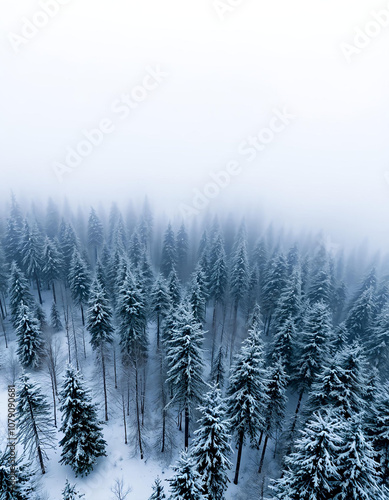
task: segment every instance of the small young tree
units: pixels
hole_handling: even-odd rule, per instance
[[[75,370],[72,366],[68,366],[66,372],[63,386],[60,395],[61,400],[62,422],[61,431],[64,435],[59,444],[62,449],[60,462],[71,466],[76,476],[83,476],[89,474],[92,470],[97,458],[101,456],[106,456],[106,443],[103,439],[101,425],[97,417],[97,408],[92,402],[90,392],[86,387],[81,373]]]
[[[196,470],[194,462],[186,452],[182,452],[177,464],[173,469],[176,472],[172,479],[169,479],[171,494],[168,500],[202,500],[203,498],[201,491],[201,482],[199,474]]]
[[[50,408],[45,396],[42,393],[40,388],[36,383],[32,382],[26,374],[21,375],[17,390],[17,423],[20,440],[28,453],[30,458],[37,457],[38,459],[42,474],[45,474],[45,466],[46,450],[53,447],[54,429],[51,421]]]
[[[76,486],[75,484],[71,485],[68,480],[67,478],[66,480],[64,489],[62,492],[62,500],[77,500],[85,497],[85,495],[81,495],[77,490],[76,492]]]
[[[166,500],[166,497],[164,492],[164,488],[159,477],[157,477],[153,486],[152,485],[153,492],[151,496],[150,495],[149,500]]]
[[[198,422],[199,428],[195,433],[191,455],[195,463],[201,478],[202,488],[204,499],[211,500],[223,500],[229,481],[228,476],[228,472],[232,465],[229,459],[232,452],[230,444],[230,436],[228,423],[225,416],[226,411],[226,407],[221,395],[220,389],[214,384],[206,395],[203,403],[200,407],[201,417]]]
[[[63,328],[63,326],[61,320],[60,314],[57,307],[55,302],[53,302],[51,309],[50,320],[51,326],[55,332],[60,332]]]

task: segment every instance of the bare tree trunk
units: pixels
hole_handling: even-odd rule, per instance
[[[238,451],[236,467],[234,479],[234,484],[237,485],[238,483],[239,475],[241,460],[244,434],[242,430],[239,435],[238,442]]]
[[[34,273],[34,275],[37,287],[38,295],[40,304],[41,306],[43,302],[42,299],[39,280],[36,270]]]
[[[5,314],[3,306],[1,296],[0,299],[0,309],[3,321],[5,318]]]
[[[108,419],[108,407],[107,394],[106,373],[105,361],[104,350],[103,346],[101,346],[101,360],[102,364],[103,384],[104,398],[105,416],[105,420],[107,423]]]
[[[55,305],[57,302],[56,297],[56,293],[55,288],[54,279],[52,282],[52,288],[53,298]]]
[[[76,369],[79,370],[78,352],[77,340],[76,335],[74,323],[73,311],[72,314],[72,327],[75,350],[76,364]]]
[[[184,410],[185,416],[185,443],[184,445],[186,450],[188,449],[189,445],[189,426],[190,422],[189,413],[189,408],[187,407],[185,407],[185,412]]]
[[[125,444],[128,444],[127,433],[126,416],[125,407],[125,403],[124,394],[122,394],[122,406],[123,418],[124,430]]]
[[[268,442],[268,434],[266,434],[266,435],[262,452],[259,466],[258,473],[261,473],[263,466],[266,450]]]
[[[53,378],[51,377],[52,392],[53,400],[53,406],[54,422],[54,426],[57,427],[57,422],[56,405],[56,394],[54,382]]]
[[[136,392],[135,396],[136,402],[136,414],[137,422],[138,442],[141,460],[143,460],[143,448],[141,432],[140,412],[139,403],[139,392],[138,371],[138,367],[136,362],[135,365],[135,372]]]
[[[157,348],[159,348],[160,342],[160,315],[161,314],[157,313]]]
[[[114,370],[114,379],[115,389],[118,389],[117,374],[116,354],[116,349],[114,345],[113,347],[113,352]]]
[[[5,345],[7,349],[8,347],[8,340],[6,332],[5,325],[3,319],[1,319],[2,328],[4,336],[5,341]]]
[[[85,330],[83,327],[82,332],[83,346],[84,358],[85,360],[87,356],[86,355],[86,349],[85,334]]]
[[[85,323],[84,312],[82,303],[80,303],[81,315],[82,321],[82,325],[85,326]]]
[[[37,449],[38,457],[41,469],[42,474],[45,474],[45,468],[44,464],[42,451],[41,449],[38,431],[36,425],[35,419],[30,399],[28,397],[28,401],[31,419],[33,430],[33,432],[35,439]]]

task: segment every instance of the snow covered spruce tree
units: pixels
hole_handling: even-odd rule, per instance
[[[366,427],[369,437],[371,437],[374,448],[380,468],[382,476],[382,480],[386,486],[389,486],[389,382],[386,382],[381,388],[376,395],[376,399],[371,407],[367,420]]]
[[[90,282],[90,275],[86,264],[77,249],[75,249],[72,258],[68,278],[72,297],[75,303],[80,306],[82,320],[82,324],[85,325],[84,310],[84,306],[87,302],[89,294]]]
[[[38,459],[42,474],[46,472],[45,468],[46,450],[53,447],[54,433],[54,429],[52,421],[50,407],[39,386],[35,383],[31,381],[27,375],[23,373],[19,381],[17,389],[17,423],[19,439],[31,459]]]
[[[21,301],[19,308],[18,315],[18,324],[16,330],[16,334],[18,346],[17,351],[20,363],[24,367],[36,368],[40,365],[43,348],[43,342],[41,336],[41,332],[39,328],[37,320],[33,316],[28,306]]]
[[[318,412],[307,423],[300,438],[296,441],[293,453],[286,457],[285,462],[286,468],[281,478],[272,485],[273,494],[272,498],[279,500],[327,500],[334,499],[339,487],[340,476],[337,462],[341,447],[343,427],[331,413],[322,415]]]
[[[214,384],[205,396],[203,404],[199,408],[201,415],[200,419],[198,420],[199,428],[195,433],[191,454],[201,478],[202,488],[204,499],[211,500],[224,500],[224,494],[229,484],[228,472],[232,465],[229,459],[232,452],[230,444],[231,435],[230,437],[229,425],[226,419],[226,407],[221,395],[220,389]]]
[[[189,445],[189,429],[191,416],[195,407],[201,402],[204,387],[203,374],[203,353],[202,349],[203,335],[202,325],[196,321],[190,308],[187,306],[183,309],[180,321],[171,333],[171,337],[167,342],[168,374],[167,382],[171,385],[173,398],[167,405],[177,407],[180,412],[184,411],[184,422],[185,426],[184,437],[184,445],[186,450]]]
[[[52,289],[54,303],[58,302],[57,301],[55,285],[55,282],[60,279],[63,272],[63,263],[62,256],[59,250],[56,242],[46,237],[44,242],[43,253],[43,265],[42,270],[43,274],[49,285]]]
[[[184,222],[182,223],[177,233],[176,242],[177,264],[177,268],[180,279],[182,280],[186,278],[188,255],[189,244],[188,237]]]
[[[19,309],[21,302],[22,302],[32,308],[34,302],[30,291],[28,283],[24,275],[18,266],[15,261],[11,264],[11,269],[9,283],[9,297],[11,317],[13,326],[16,328],[18,324],[19,320]]]
[[[73,485],[69,483],[68,479],[66,479],[66,481],[64,489],[62,492],[62,500],[77,500],[85,497],[85,495],[78,494],[80,493],[76,491],[76,485]]]
[[[163,244],[162,248],[161,265],[161,271],[164,277],[168,278],[173,269],[175,269],[177,265],[177,251],[175,237],[174,232],[170,223],[169,223],[164,236]]]
[[[153,486],[152,487],[153,492],[151,496],[150,495],[149,500],[166,500],[166,496],[164,492],[164,488],[159,477],[157,477]]]
[[[261,293],[261,306],[264,317],[264,332],[266,336],[269,333],[272,320],[276,307],[282,291],[285,288],[287,275],[287,263],[284,254],[280,253],[275,253],[268,263],[264,274],[264,278]]]
[[[151,306],[152,312],[155,317],[157,321],[157,347],[159,347],[160,341],[161,320],[165,318],[169,309],[170,305],[170,297],[166,282],[163,277],[159,275],[156,280],[153,288],[151,294]]]
[[[332,326],[329,309],[323,302],[318,302],[308,307],[303,325],[303,330],[299,335],[295,358],[294,377],[293,381],[299,393],[295,415],[292,425],[291,433],[292,439],[293,436],[302,399],[305,392],[310,389],[316,377],[328,359],[330,342],[332,337]]]
[[[272,330],[275,332],[279,332],[279,330],[283,329],[285,322],[292,320],[295,324],[299,324],[302,306],[301,299],[301,273],[299,268],[295,268],[292,273],[287,279],[285,286],[281,292],[274,315]]]
[[[96,263],[98,258],[98,252],[103,244],[104,237],[103,230],[103,226],[94,209],[92,207],[91,209],[88,221],[88,227],[87,231],[88,235],[88,242],[89,248],[93,251],[93,255],[94,263]]]
[[[105,421],[108,421],[108,397],[106,371],[107,346],[113,342],[113,337],[112,314],[105,294],[97,278],[92,285],[89,300],[89,306],[87,314],[87,328],[91,336],[90,343],[97,356],[101,366],[103,385],[104,405]]]
[[[142,429],[143,425],[142,419],[144,414],[144,398],[145,390],[140,390],[145,383],[145,374],[142,381],[142,369],[145,365],[147,358],[147,351],[148,343],[146,329],[147,321],[144,297],[134,277],[129,270],[126,270],[123,282],[119,289],[117,304],[117,313],[119,322],[120,343],[124,366],[131,367],[134,373],[135,388],[136,432],[137,438],[136,440],[141,459],[143,459],[144,451],[144,438]]]
[[[169,479],[171,493],[169,499],[170,500],[203,500],[201,489],[201,479],[196,469],[194,461],[186,452],[182,452],[178,461],[174,468],[175,474],[172,479]]]
[[[270,356],[272,361],[276,361],[281,358],[283,360],[286,372],[289,377],[292,377],[294,366],[294,357],[297,347],[297,334],[295,324],[293,318],[289,318],[281,324],[277,329],[273,337],[270,351],[271,355]]]
[[[51,326],[55,332],[58,332],[62,330],[63,326],[61,320],[60,314],[57,307],[55,302],[54,301],[51,307],[50,318],[50,322]]]
[[[342,441],[338,456],[337,463],[340,479],[337,493],[334,498],[337,500],[385,500],[388,496],[384,494],[384,490],[379,484],[379,475],[372,445],[366,438],[363,431],[363,427],[361,417],[357,415],[345,422],[342,434]]]
[[[7,448],[4,453],[0,451],[0,500],[31,500],[34,496],[35,488],[34,479],[34,475],[29,464],[24,464],[21,458],[16,458],[15,462],[10,456],[10,450]]]
[[[229,386],[227,394],[227,417],[230,422],[232,433],[236,440],[238,448],[236,467],[234,480],[234,484],[238,484],[240,466],[243,447],[247,436],[248,436],[252,445],[255,445],[260,432],[264,431],[265,427],[265,412],[268,402],[266,391],[266,384],[263,355],[263,349],[259,334],[256,330],[251,330],[248,336],[243,343],[239,353],[235,357],[233,365],[230,372]]]
[[[101,424],[98,420],[97,415],[97,408],[92,402],[90,391],[85,387],[85,383],[81,374],[69,365],[66,371],[62,388],[60,392],[60,409],[62,413],[62,424],[60,430],[65,434],[59,443],[62,450],[60,463],[70,465],[76,476],[83,476],[89,474],[92,470],[97,458],[101,456],[106,456],[106,443],[103,438]]]
[[[22,264],[28,278],[34,280],[36,284],[39,299],[39,303],[42,304],[41,290],[40,285],[40,275],[42,268],[42,257],[43,253],[41,237],[36,223],[31,230],[28,223],[29,222],[25,221],[21,241],[21,247]]]
[[[267,406],[264,413],[265,423],[264,433],[265,437],[258,472],[261,473],[267,448],[268,440],[279,432],[281,431],[283,421],[285,416],[287,400],[286,394],[287,378],[283,364],[282,358],[274,363],[268,370],[267,377],[268,381],[266,386],[267,402]]]

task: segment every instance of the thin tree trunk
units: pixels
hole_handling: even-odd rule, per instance
[[[211,362],[212,367],[213,365],[214,357],[216,341],[216,329],[217,309],[217,304],[215,300],[214,305],[213,311],[212,328],[212,343]]]
[[[235,341],[237,328],[237,319],[238,307],[239,303],[237,299],[234,304],[233,317],[233,325],[231,338],[230,355],[230,364],[232,361],[234,350]]]
[[[125,408],[125,403],[124,394],[122,394],[122,404],[123,418],[124,430],[125,444],[128,444],[127,433],[126,417]]]
[[[184,410],[185,416],[185,443],[184,445],[186,450],[188,449],[189,445],[189,425],[190,421],[189,416],[189,408],[187,407],[185,407],[185,412]]]
[[[42,473],[43,474],[45,474],[45,470],[42,451],[41,448],[39,441],[39,437],[38,432],[36,425],[31,403],[30,399],[28,397],[28,401],[31,419],[32,424],[33,428],[33,433],[35,438],[37,449],[38,457]]]
[[[263,437],[263,431],[261,431],[257,447],[258,449],[260,448]]]
[[[0,298],[0,307],[2,318],[3,319],[5,319],[5,313],[4,311],[1,296]]]
[[[72,315],[72,326],[73,334],[75,349],[76,365],[76,369],[79,370],[78,352],[78,348],[77,343],[76,334],[75,330],[73,312]]]
[[[40,285],[37,273],[35,270],[34,275],[37,287],[38,295],[40,304],[42,305],[42,303],[43,303],[41,294]]]
[[[82,332],[83,346],[84,358],[85,360],[87,356],[86,355],[86,349],[85,334],[85,330],[83,327]]]
[[[105,416],[105,420],[107,423],[108,419],[108,409],[107,392],[106,375],[105,358],[104,353],[103,346],[101,346],[101,360],[102,364],[103,384],[104,398]]]
[[[295,412],[295,414],[293,422],[291,429],[290,436],[291,434],[291,438],[293,438],[294,433],[297,422],[297,420],[301,404],[302,399],[304,392],[304,388],[300,393],[297,404]]]
[[[160,342],[160,315],[161,314],[157,313],[157,348],[159,348]]]
[[[7,307],[4,293],[2,293],[3,304],[5,313],[5,317],[6,316],[8,315],[7,311]]]
[[[7,349],[8,347],[8,339],[6,333],[5,325],[3,319],[1,319],[2,328],[4,336],[5,341],[5,345]]]
[[[113,349],[113,353],[114,367],[114,379],[115,389],[119,388],[118,387],[117,378],[117,373],[116,356],[116,349],[114,345]]]
[[[82,321],[82,325],[85,326],[85,322],[84,313],[82,302],[80,305],[81,313]]]
[[[143,449],[141,433],[140,411],[139,404],[139,394],[138,373],[138,368],[136,364],[135,366],[135,370],[136,392],[136,412],[137,422],[138,440],[140,455],[141,460],[143,460]]]
[[[268,442],[268,435],[266,435],[262,452],[259,466],[258,473],[261,473],[264,461],[266,450]]]
[[[52,282],[52,288],[53,298],[55,305],[57,302],[56,297],[56,293],[55,288],[54,279]]]
[[[236,467],[234,479],[234,484],[237,485],[238,483],[239,475],[241,460],[243,446],[243,442],[244,434],[242,430],[239,435],[238,446],[238,451]]]
[[[54,422],[54,426],[57,427],[57,423],[56,406],[56,394],[54,380],[52,375],[51,377],[52,388],[53,402],[53,406]]]

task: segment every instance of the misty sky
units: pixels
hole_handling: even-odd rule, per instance
[[[15,53],[9,34],[20,36],[25,22],[43,9],[37,0],[1,0],[0,25],[3,40],[0,46],[1,87],[1,165],[0,196],[4,202],[12,189],[18,197],[64,197],[82,203],[142,198],[145,193],[167,213],[178,213],[183,202],[191,206],[195,188],[201,191],[211,179],[209,173],[223,170],[228,162],[238,161],[242,171],[208,205],[209,210],[243,209],[250,205],[288,225],[324,228],[336,239],[346,237],[361,239],[367,234],[375,244],[387,245],[389,238],[389,173],[389,27],[384,28],[347,61],[340,44],[353,44],[357,27],[362,30],[373,20],[372,10],[386,10],[389,16],[389,2],[372,0],[244,0],[221,16],[221,5],[238,4],[238,0],[219,0],[219,13],[213,0],[71,0]],[[53,163],[65,161],[67,148],[74,148],[83,139],[82,130],[94,129],[106,117],[115,127],[81,164],[59,182],[53,170]],[[238,150],[243,141],[266,128],[277,110],[287,109],[295,118],[250,163]],[[112,111],[112,104],[143,81],[148,69],[159,66],[168,76],[124,119]]]

